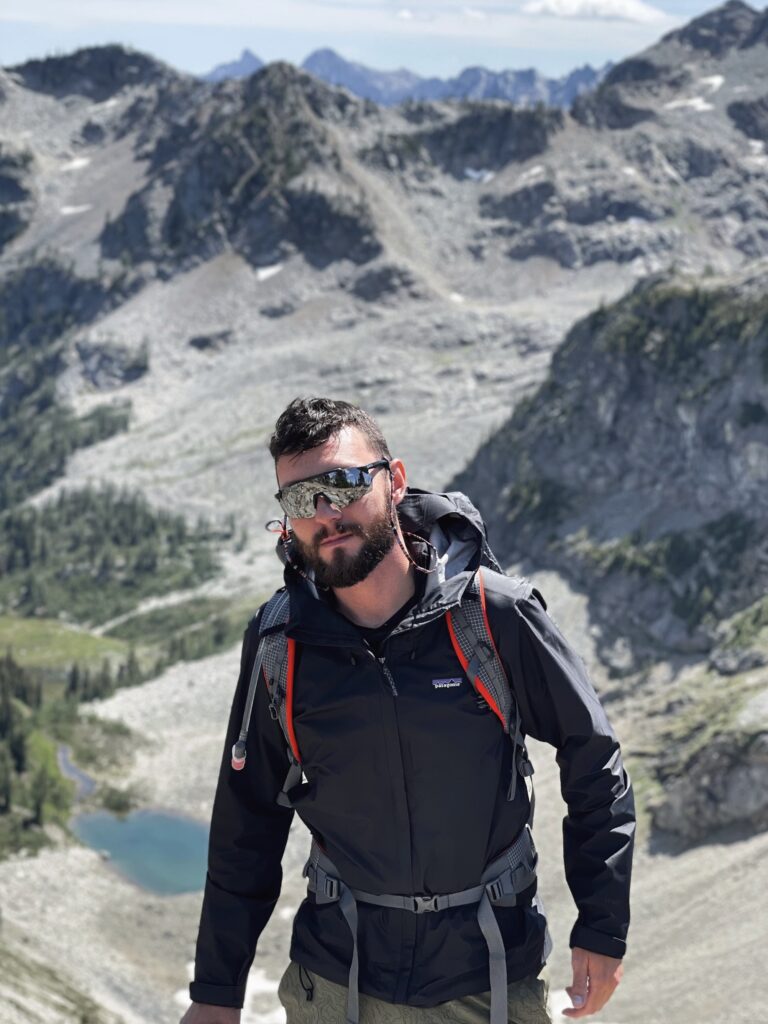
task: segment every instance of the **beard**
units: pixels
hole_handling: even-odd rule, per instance
[[[364,580],[393,547],[395,536],[387,511],[365,528],[357,523],[343,524],[338,529],[325,529],[314,538],[312,544],[305,544],[293,535],[293,544],[300,555],[306,568],[313,571],[315,584],[324,588],[342,588],[352,586]],[[360,536],[363,542],[356,554],[350,554],[340,547],[332,551],[330,560],[326,560],[318,551],[321,542],[337,534],[347,534]]]

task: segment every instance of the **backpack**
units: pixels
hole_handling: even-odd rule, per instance
[[[530,779],[533,769],[523,738],[518,706],[492,636],[486,608],[483,572],[504,573],[484,538],[481,549],[481,564],[464,592],[460,605],[446,612],[446,620],[452,644],[459,661],[478,695],[498,718],[503,729],[513,744],[512,772],[507,797],[510,801],[515,798],[518,776]],[[238,739],[232,747],[231,765],[234,770],[243,770],[246,758],[246,742],[258,680],[262,673],[268,689],[270,716],[279,723],[286,742],[289,769],[277,802],[283,806],[290,806],[289,792],[303,777],[300,753],[293,726],[293,696],[296,641],[286,636],[284,631],[290,616],[289,596],[284,586],[264,605],[259,626],[259,639]],[[524,599],[534,594],[545,609],[547,605],[538,590],[525,577],[515,576],[509,578],[514,587],[514,596]],[[447,494],[460,510],[476,512],[468,497],[458,492]],[[531,781],[529,824],[532,823],[534,804],[533,786]]]

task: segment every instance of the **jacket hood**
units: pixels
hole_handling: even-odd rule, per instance
[[[468,498],[460,492],[439,493],[409,487],[398,508],[398,515],[410,552],[417,564],[431,571],[425,574],[425,588],[421,598],[395,631],[423,623],[444,614],[447,609],[459,603],[463,592],[483,559],[497,566],[487,544],[485,527],[479,512]],[[315,585],[312,570],[297,571],[296,563],[303,569],[296,553],[290,552],[290,561],[282,542],[278,540],[276,550],[284,568],[285,584],[290,593],[291,613],[287,635],[320,643],[343,643],[342,633],[358,646],[359,634],[353,624],[336,610],[328,593]]]

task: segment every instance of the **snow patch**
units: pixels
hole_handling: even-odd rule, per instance
[[[490,182],[495,176],[494,172],[486,169],[477,170],[472,168],[466,167],[464,170],[464,176],[470,180],[477,182],[484,183]]]
[[[119,105],[119,101],[117,98],[113,97],[100,103],[93,104],[91,108],[93,110],[104,110],[113,108]]]
[[[269,266],[258,268],[256,273],[257,279],[260,282],[266,281],[280,272],[283,268],[283,264],[275,264]]]
[[[535,165],[528,169],[522,174],[518,180],[518,184],[523,184],[535,179],[545,172],[545,167],[542,165]]]
[[[638,177],[639,173],[636,168],[632,167],[628,165],[622,166],[622,172],[626,175],[632,177]]]
[[[85,204],[83,205],[75,205],[71,206],[67,205],[61,207],[59,212],[63,216],[71,216],[84,213],[92,209],[92,204]]]
[[[463,295],[457,292],[451,292],[449,297],[452,302],[460,304],[465,302],[465,299]]]
[[[763,140],[753,139],[749,139],[748,144],[752,155],[760,155],[764,153],[765,149],[765,143]]]
[[[79,170],[89,165],[91,161],[89,157],[77,157],[62,165],[61,170],[65,172],[70,172]]]
[[[298,908],[294,907],[287,906],[282,908],[278,911],[278,915],[279,919],[284,920],[292,920],[295,915]]]
[[[661,167],[670,178],[678,183],[683,184],[683,179],[679,174],[663,156],[660,161]]]
[[[715,74],[710,76],[703,77],[699,80],[699,84],[703,86],[709,90],[710,94],[717,92],[721,88],[725,81],[724,75]]]
[[[707,112],[715,109],[713,105],[709,103],[701,96],[698,96],[687,99],[683,99],[670,101],[664,104],[664,108],[670,110],[684,108],[690,108],[698,112]]]

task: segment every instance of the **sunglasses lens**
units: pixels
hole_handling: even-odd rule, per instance
[[[352,467],[334,470],[303,481],[299,481],[284,488],[278,494],[278,500],[285,514],[292,518],[312,518],[316,513],[316,501],[321,495],[341,510],[367,493],[372,485],[373,477],[366,467]]]

